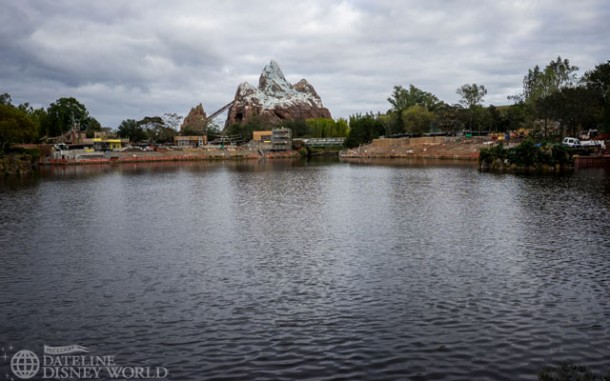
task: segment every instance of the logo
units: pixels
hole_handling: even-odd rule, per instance
[[[81,379],[123,379],[137,379],[156,380],[168,378],[169,372],[166,367],[139,366],[124,365],[115,359],[115,355],[98,354],[86,347],[79,345],[57,346],[51,346],[43,345],[43,354],[39,357],[32,351],[26,349],[20,350],[13,355],[10,360],[10,368],[14,376],[22,380],[29,380],[36,376],[44,380]],[[3,346],[0,351],[0,360],[7,361],[8,357]],[[6,378],[12,380],[7,373]],[[9,351],[14,347],[10,346]]]
[[[12,356],[10,364],[11,370],[14,375],[22,379],[30,379],[36,375],[40,367],[40,360],[36,354],[28,350],[20,350]]]

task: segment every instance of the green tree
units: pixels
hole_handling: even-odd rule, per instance
[[[484,97],[487,93],[487,90],[484,85],[478,85],[475,83],[471,84],[465,84],[456,90],[456,93],[463,98],[458,102],[467,107],[468,111],[468,128],[472,131],[474,117],[477,112]]]
[[[394,87],[392,94],[387,100],[392,106],[388,112],[388,116],[385,120],[386,130],[387,135],[390,135],[405,132],[405,123],[403,119],[403,112],[409,108],[415,106],[419,106],[424,108],[429,111],[434,111],[443,104],[436,96],[431,93],[420,89],[410,84],[408,90],[399,85]]]
[[[127,119],[122,121],[117,130],[117,135],[122,138],[128,138],[132,142],[139,142],[147,140],[148,136],[146,132],[143,127],[139,125],[135,120],[131,119]]]
[[[582,80],[584,85],[595,93],[598,100],[598,104],[599,108],[597,114],[598,118],[597,123],[602,130],[606,132],[610,132],[610,60],[605,63],[597,65],[594,69],[585,73]]]
[[[470,109],[474,108],[476,106],[480,105],[484,97],[487,93],[487,90],[484,85],[478,85],[475,83],[471,84],[465,84],[456,90],[456,93],[462,97],[462,98],[459,102]]]
[[[10,94],[6,93],[2,93],[4,94],[0,94],[0,105],[12,105],[12,100]]]
[[[347,136],[347,122],[344,120],[340,123],[328,118],[314,118],[312,119],[307,119],[305,122],[307,126],[307,136],[313,138],[339,137],[343,137]]]
[[[501,112],[494,105],[490,105],[487,109],[487,110],[489,114],[490,121],[489,128],[490,131],[498,132],[499,131],[506,131],[503,129],[503,120]]]
[[[350,116],[349,123],[350,130],[344,144],[348,148],[356,147],[362,144],[368,143],[382,135],[385,129],[383,122],[380,118],[372,113],[368,113],[364,115],[358,114]]]
[[[167,127],[162,117],[156,116],[151,117],[147,116],[142,119],[136,122],[137,126],[141,127],[146,133],[150,137],[154,137],[158,133],[161,128]]]
[[[347,120],[343,118],[339,118],[339,119],[335,121],[335,132],[336,130],[335,136],[338,137],[347,137],[347,136],[349,132],[349,125]]]
[[[183,127],[180,132],[180,135],[185,136],[193,136],[202,135],[203,132],[202,132],[201,128],[197,128],[197,127],[191,124],[190,124]]]
[[[156,126],[146,131],[150,141],[158,144],[171,143],[174,141],[174,137],[179,134],[175,129],[163,126]]]
[[[439,129],[443,132],[454,134],[456,132],[463,129],[464,124],[462,120],[461,114],[463,113],[463,108],[459,105],[452,105],[444,104],[435,109],[435,122]]]
[[[551,117],[560,122],[561,130],[561,136],[565,136],[566,132],[571,136],[577,136],[580,130],[594,129],[601,118],[602,110],[600,106],[600,101],[593,89],[583,86],[576,87],[565,87],[545,98],[545,101],[553,112]]]
[[[295,119],[293,120],[287,120],[283,121],[282,126],[291,130],[293,138],[303,138],[308,137],[308,126],[305,120],[301,119]]]
[[[25,112],[8,104],[0,104],[0,153],[6,152],[10,145],[16,143],[26,143],[31,141],[35,137],[36,131],[35,125]]]
[[[35,132],[29,141],[33,142],[37,140],[41,135],[42,131],[42,127],[46,119],[46,110],[43,108],[34,109],[29,103],[23,103],[17,106],[13,105],[11,97],[9,93],[0,94],[0,104],[5,105],[11,106],[17,109],[26,114],[30,120],[34,123],[35,127]]]
[[[542,71],[537,64],[533,69],[529,69],[527,74],[523,80],[523,98],[525,103],[536,116],[544,120],[544,137],[548,136],[548,123],[553,113],[557,111],[554,107],[558,104],[548,97],[562,88],[572,86],[576,80],[576,73],[578,67],[571,65],[568,59],[562,60],[560,56],[555,61],[551,61]]]
[[[254,116],[256,117],[249,118],[246,123],[239,124],[235,124],[227,127],[225,136],[229,138],[234,141],[238,140],[244,142],[249,142],[252,138],[252,131],[258,131],[270,129],[272,127],[262,120],[259,116]]]
[[[395,86],[392,95],[387,100],[392,106],[392,111],[402,111],[410,107],[417,105],[422,106],[431,111],[434,111],[438,105],[442,103],[436,96],[429,92],[420,89],[411,84],[407,90],[401,86]]]
[[[434,119],[434,114],[425,107],[421,105],[415,105],[410,107],[402,112],[402,119],[405,127],[405,131],[409,133],[415,134],[419,134],[426,133],[430,131],[430,125]]]
[[[500,110],[500,117],[498,130],[503,132],[508,131],[514,131],[524,127],[527,123],[528,119],[528,114],[526,105],[522,102],[505,107]]]
[[[99,132],[102,131],[102,127],[100,123],[94,118],[90,116],[88,123],[88,125],[86,131],[86,137],[89,138],[93,138],[95,134],[95,132]]]
[[[82,131],[87,129],[91,120],[89,113],[84,105],[79,102],[74,98],[70,97],[71,98],[61,98],[50,105],[47,109],[47,115],[43,128],[43,133],[47,136],[52,137],[61,135],[73,128],[76,128]]]

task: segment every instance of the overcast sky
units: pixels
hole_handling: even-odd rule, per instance
[[[29,102],[33,105],[46,107],[60,97],[76,97],[105,126],[116,128],[123,119],[138,119],[170,112],[186,115],[191,107],[202,102],[208,115],[232,100],[239,82],[247,81],[256,86],[262,68],[272,59],[277,61],[288,80],[293,83],[304,77],[313,85],[334,118],[345,117],[358,112],[385,112],[389,107],[387,99],[395,85],[415,85],[449,103],[457,103],[456,89],[466,83],[484,84],[489,91],[484,104],[508,104],[506,97],[521,91],[522,79],[528,69],[538,64],[543,67],[559,55],[580,67],[579,75],[610,59],[610,0],[444,1],[367,0],[333,1],[246,0],[242,1],[124,1],[0,0],[0,93],[8,92],[16,103]]]

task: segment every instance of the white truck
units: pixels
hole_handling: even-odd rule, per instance
[[[568,147],[575,148],[587,148],[592,147],[590,148],[597,147],[603,150],[607,149],[603,140],[588,140],[582,141],[577,138],[569,137],[565,137],[562,142],[562,144]]]
[[[569,147],[573,148],[577,148],[581,147],[581,144],[579,139],[570,137],[565,137],[562,142],[563,145]]]

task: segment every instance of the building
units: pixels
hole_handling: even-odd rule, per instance
[[[253,131],[253,139],[255,142],[264,143],[271,143],[272,137],[272,131],[268,130],[266,131]]]
[[[174,144],[180,147],[190,148],[194,148],[201,147],[207,144],[207,135],[202,135],[200,136],[174,136]]]
[[[99,151],[116,150],[120,149],[129,144],[129,139],[112,139],[95,138],[91,139],[87,139],[87,142],[84,142],[84,145],[88,145],[88,142],[92,140],[92,145],[95,151]]]
[[[292,130],[285,128],[277,129],[272,130],[272,134],[271,141],[273,151],[284,151],[292,149]]]

